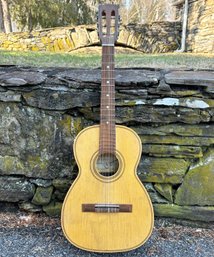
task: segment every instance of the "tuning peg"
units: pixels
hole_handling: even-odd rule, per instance
[[[122,20],[120,14],[118,20],[120,21],[118,22],[120,26],[122,24]]]

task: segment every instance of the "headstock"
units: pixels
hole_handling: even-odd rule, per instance
[[[119,31],[119,17],[118,13],[119,5],[111,4],[102,4],[104,5],[99,5],[98,14],[98,34],[101,41],[102,45],[114,45],[118,37]]]

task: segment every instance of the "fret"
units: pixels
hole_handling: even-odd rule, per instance
[[[110,63],[109,62],[103,62],[102,62],[102,64],[108,64]],[[116,63],[113,61],[111,62],[110,62],[112,64]],[[103,66],[104,65],[102,65],[102,66]]]
[[[110,76],[111,77],[105,77],[101,79],[103,80],[115,80],[115,78],[113,78]]]

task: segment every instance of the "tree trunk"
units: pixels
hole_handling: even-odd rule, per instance
[[[33,27],[32,14],[31,10],[30,8],[28,15],[28,30],[30,33],[33,29]]]
[[[0,32],[5,32],[4,24],[3,19],[3,15],[2,4],[0,0]]]
[[[3,13],[3,17],[5,32],[7,33],[12,32],[12,26],[11,19],[10,15],[9,8],[8,0],[1,0],[2,7]]]

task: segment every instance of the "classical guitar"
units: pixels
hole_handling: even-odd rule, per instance
[[[115,91],[114,68],[114,47],[118,34],[118,6],[111,4],[99,5],[98,18],[98,30],[102,45],[102,64],[100,124],[98,125],[87,127],[78,134],[74,141],[73,150],[79,169],[79,174],[66,195],[62,208],[61,221],[63,232],[68,241],[79,248],[89,251],[100,252],[118,252],[127,251],[138,247],[144,244],[151,234],[153,226],[154,218],[152,205],[149,197],[145,189],[136,174],[136,169],[141,157],[141,141],[137,134],[129,128],[124,126],[115,125]]]

